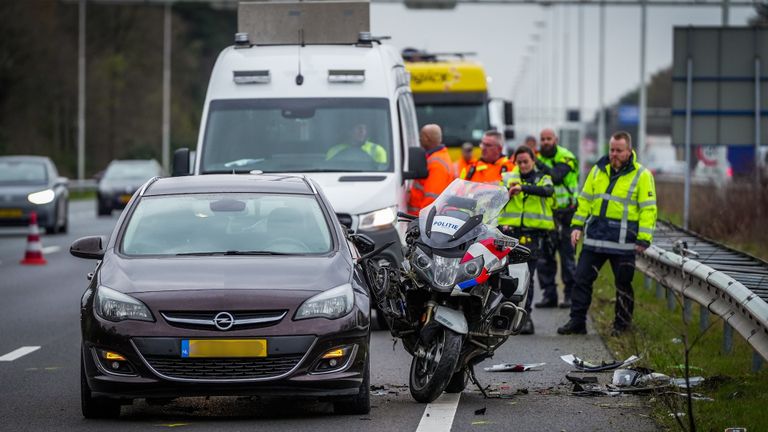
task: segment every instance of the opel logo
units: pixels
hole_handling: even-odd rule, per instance
[[[214,321],[215,326],[220,330],[228,330],[233,326],[234,322],[234,318],[230,313],[226,312],[220,312],[215,316]]]

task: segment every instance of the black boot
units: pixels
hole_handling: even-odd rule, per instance
[[[571,307],[571,303],[570,299],[566,298],[561,302],[559,303],[558,307],[562,309],[568,309]]]
[[[536,332],[535,331],[534,325],[531,318],[529,317],[528,317],[520,332],[521,335],[532,335]]]
[[[557,329],[557,333],[562,335],[579,334],[587,334],[586,324],[582,322],[578,322],[571,319],[569,322],[562,326]]]
[[[555,299],[550,299],[544,298],[543,300],[534,304],[535,308],[556,308],[557,306],[557,300]]]

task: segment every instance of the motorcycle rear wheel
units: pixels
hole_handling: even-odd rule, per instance
[[[412,397],[417,401],[423,403],[430,403],[439,397],[446,388],[453,375],[461,350],[462,336],[441,326],[426,346],[418,346],[416,351],[423,349],[425,355],[414,355],[411,363],[409,385]]]

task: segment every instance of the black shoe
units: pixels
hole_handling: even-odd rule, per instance
[[[541,301],[534,304],[535,308],[556,308],[557,306],[557,300],[555,299],[546,299],[546,298]]]
[[[533,335],[535,332],[534,324],[530,318],[528,318],[522,328],[519,334],[524,335]]]
[[[559,308],[564,309],[568,309],[571,307],[571,303],[570,299],[565,299],[565,300],[559,303],[558,306]]]
[[[610,336],[613,337],[619,337],[625,333],[629,331],[629,326],[616,326],[614,325],[611,331]]]
[[[586,324],[582,322],[578,322],[571,319],[569,322],[562,326],[557,329],[557,333],[562,335],[579,334],[587,334]]]

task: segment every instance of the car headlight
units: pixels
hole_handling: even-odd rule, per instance
[[[29,194],[28,199],[31,203],[39,205],[47,204],[53,201],[55,197],[55,192],[51,189],[47,189],[45,190]]]
[[[294,320],[323,317],[330,319],[335,319],[343,316],[352,311],[354,304],[354,294],[351,284],[348,283],[323,292],[307,300],[300,306],[295,315]]]
[[[127,295],[101,285],[97,290],[94,302],[94,311],[101,317],[107,320],[117,322],[125,320],[154,321],[154,318],[147,306],[140,301]]]
[[[380,228],[389,225],[393,225],[396,220],[397,210],[396,212],[396,207],[389,207],[361,215],[360,214],[359,219],[358,229],[362,230],[374,228]]]

